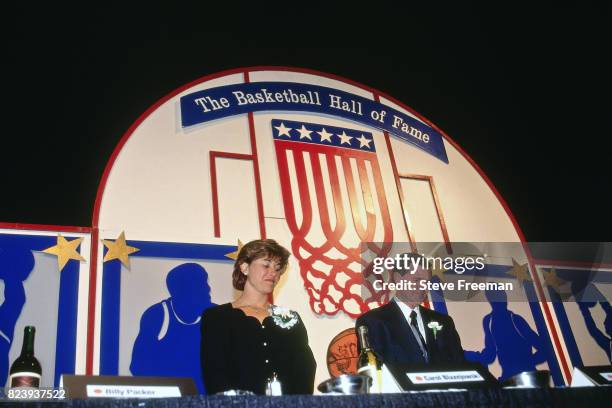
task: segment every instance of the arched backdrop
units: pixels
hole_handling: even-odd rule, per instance
[[[70,327],[70,361],[55,362],[56,372],[42,382],[56,385],[62,372],[116,375],[190,375],[202,386],[199,371],[199,313],[204,307],[231,301],[238,295],[231,287],[232,257],[239,243],[258,238],[274,238],[292,251],[290,266],[274,293],[274,302],[298,311],[304,321],[317,362],[316,383],[330,377],[326,356],[351,358],[349,349],[330,343],[340,332],[352,327],[356,316],[386,300],[362,301],[360,242],[404,242],[415,251],[421,242],[441,242],[449,252],[455,242],[519,243],[518,251],[495,259],[500,281],[512,279],[513,260],[527,266],[531,276],[524,288],[540,300],[507,305],[524,329],[510,334],[532,336],[534,349],[543,356],[537,367],[551,370],[556,385],[570,383],[571,365],[583,360],[605,364],[610,358],[594,347],[594,324],[600,329],[605,318],[601,313],[574,333],[571,318],[577,311],[544,302],[546,263],[537,265],[520,244],[525,240],[516,220],[488,178],[456,143],[427,119],[390,96],[343,78],[303,69],[279,67],[253,67],[226,71],[198,79],[165,96],[137,119],[121,139],[107,165],[98,189],[91,228],[0,224],[2,237],[11,242],[25,239],[37,258],[31,276],[44,276],[56,285],[72,270],[71,286],[62,292],[72,303],[60,302],[60,315],[67,314]],[[503,368],[487,343],[486,317],[494,312],[484,297],[478,302],[449,302],[441,298],[429,299],[430,306],[453,316],[468,356],[486,363],[494,375],[500,377]],[[19,319],[19,329],[31,320],[38,301],[25,284],[27,305]],[[20,346],[6,335],[11,360]],[[66,344],[65,335],[58,331],[53,343]],[[44,359],[53,360],[60,351],[48,349]],[[47,235],[46,242],[30,236]],[[611,268],[599,265],[602,274]],[[68,245],[58,235],[66,234]]]

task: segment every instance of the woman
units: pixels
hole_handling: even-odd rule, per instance
[[[282,385],[282,394],[312,394],[316,364],[308,342],[306,330],[298,313],[270,304],[268,300],[287,265],[289,252],[272,239],[251,241],[242,247],[234,264],[233,285],[236,289],[244,291],[236,301],[208,309],[203,313],[201,321],[202,336],[201,359],[205,387],[209,395],[231,389],[248,390],[260,395],[265,393],[267,380],[275,374]]]

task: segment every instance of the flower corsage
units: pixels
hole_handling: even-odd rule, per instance
[[[297,313],[287,308],[271,305],[271,315],[275,324],[280,327],[284,329],[289,329],[295,325],[298,321],[298,317]]]
[[[441,330],[443,326],[441,325],[436,321],[432,321],[428,323],[427,327],[433,331],[434,339],[437,339],[437,332]]]

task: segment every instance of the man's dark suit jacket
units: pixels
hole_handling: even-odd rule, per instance
[[[395,301],[391,301],[385,305],[367,312],[358,318],[355,326],[367,325],[371,346],[385,364],[391,365],[398,364],[425,364],[417,341],[407,321]],[[429,364],[460,364],[465,361],[460,340],[453,321],[450,316],[419,306],[420,313],[423,320],[429,357]],[[443,328],[437,332],[435,337],[432,329],[428,328],[428,322],[437,321]]]

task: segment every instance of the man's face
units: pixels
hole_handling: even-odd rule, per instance
[[[396,297],[403,302],[412,306],[419,304],[427,297],[427,290],[421,287],[426,285],[430,277],[429,271],[419,266],[413,274],[407,271],[393,271],[393,278],[395,282],[405,282],[406,289],[397,291],[396,293]],[[412,282],[412,289],[408,289],[408,282]]]

